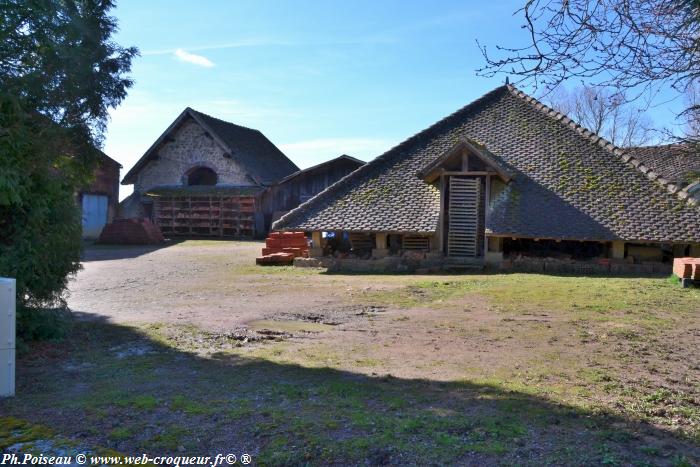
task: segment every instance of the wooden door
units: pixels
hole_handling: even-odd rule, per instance
[[[83,238],[93,239],[98,238],[108,219],[108,197],[103,195],[82,194],[82,222]]]

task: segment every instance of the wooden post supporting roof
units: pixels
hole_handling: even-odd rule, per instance
[[[490,193],[491,177],[492,176],[488,175],[485,177],[484,216],[484,225],[482,226],[483,244],[483,248],[482,257],[486,258],[488,251],[488,240],[485,235],[486,226],[487,226],[489,219]]]
[[[389,251],[387,247],[387,241],[388,233],[379,232],[375,234],[375,247],[372,252],[372,256],[376,258],[380,258],[384,257],[388,255]]]
[[[612,245],[611,255],[613,259],[624,259],[625,251],[625,242],[623,241],[614,241],[613,240]]]
[[[313,246],[309,250],[309,257],[322,257],[324,253],[322,241],[322,231],[312,231],[312,238]]]

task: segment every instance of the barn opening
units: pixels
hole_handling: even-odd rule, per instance
[[[217,180],[218,178],[216,172],[211,169],[207,167],[196,167],[190,171],[187,175],[187,186],[212,186],[217,184]]]

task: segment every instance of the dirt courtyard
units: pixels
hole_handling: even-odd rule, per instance
[[[155,452],[218,453],[236,447],[248,451],[259,465],[433,464],[490,465],[692,465],[700,461],[700,290],[682,289],[667,278],[562,277],[533,274],[402,275],[329,274],[322,270],[254,266],[261,242],[187,241],[160,248],[95,246],[87,249],[83,269],[71,283],[68,303],[76,317],[71,336],[63,342],[38,345],[18,360],[18,397],[0,402],[0,413],[49,427],[56,435],[124,453]]]

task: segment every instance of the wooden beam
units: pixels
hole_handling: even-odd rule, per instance
[[[440,178],[445,171],[446,170],[442,168],[438,168],[428,173],[424,178],[424,180],[428,183],[432,183],[439,178]]]
[[[485,171],[443,171],[444,175],[455,176],[485,176],[495,174],[495,172]]]

